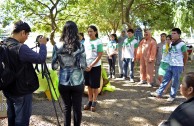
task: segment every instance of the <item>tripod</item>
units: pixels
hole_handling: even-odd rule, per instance
[[[46,64],[46,62],[43,64],[41,64],[42,74],[43,79],[45,76],[49,87],[50,94],[51,92],[51,88],[53,88],[55,96],[57,96],[57,94],[54,86],[51,78],[50,73]],[[59,122],[58,116],[55,104],[55,101],[53,95],[51,94],[52,101],[56,116],[57,120],[58,126],[61,126]],[[58,100],[59,105],[62,112],[63,112],[60,101]]]
[[[54,91],[54,95],[57,96],[57,94],[55,88],[53,84],[53,82],[51,78],[50,73],[47,66],[46,62],[42,64],[41,63],[42,78],[46,77],[46,78],[49,88],[50,94],[51,92],[52,87]],[[51,93],[51,97],[55,113],[57,120],[58,126],[61,126],[59,122],[58,116],[55,104],[55,100],[52,94]],[[36,51],[37,53],[37,47],[39,47],[39,41],[38,43],[36,38],[36,46],[30,49],[34,49],[35,47]],[[63,114],[63,108],[62,110],[61,104],[58,98],[58,101],[60,108]],[[38,68],[38,64],[36,64],[35,69],[39,72],[40,72]]]

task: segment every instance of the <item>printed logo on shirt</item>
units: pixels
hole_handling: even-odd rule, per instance
[[[95,49],[94,43],[93,45],[92,43],[88,49],[91,50]]]

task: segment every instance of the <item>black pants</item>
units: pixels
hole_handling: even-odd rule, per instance
[[[74,86],[66,86],[59,84],[59,91],[62,97],[65,107],[65,114],[64,112],[65,118],[65,122],[64,126],[70,126],[71,124],[71,108],[73,107],[74,126],[80,126],[81,123],[82,113],[81,107],[82,103],[82,96],[84,88],[84,85]]]
[[[109,70],[109,74],[110,76],[115,75],[115,67],[116,59],[117,55],[115,53],[113,56],[112,54],[112,60],[111,58],[110,60],[108,56]]]

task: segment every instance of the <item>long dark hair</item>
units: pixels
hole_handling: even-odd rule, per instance
[[[118,43],[118,39],[116,34],[111,34],[111,36],[114,36],[116,42]]]
[[[91,25],[87,28],[90,28],[94,30],[95,33],[96,31],[95,37],[98,38],[98,29],[95,27],[97,26]]]
[[[84,35],[84,33],[79,33],[79,35],[83,37],[82,40],[85,40]]]
[[[63,31],[61,36],[60,41],[64,42],[64,46],[68,49],[69,52],[73,52],[79,48],[80,46],[79,38],[78,33],[78,29],[76,24],[72,21],[67,21],[63,28]]]

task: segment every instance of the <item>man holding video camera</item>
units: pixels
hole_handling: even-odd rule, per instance
[[[39,84],[37,76],[34,68],[33,67],[33,63],[40,64],[45,63],[46,58],[47,54],[46,44],[47,42],[47,38],[43,37],[44,36],[39,37],[38,41],[40,45],[40,49],[38,54],[32,50],[26,45],[24,43],[28,38],[29,32],[31,32],[31,28],[30,27],[27,23],[22,21],[19,21],[14,24],[14,29],[13,29],[11,37],[9,37],[4,41],[10,45],[8,49],[10,51],[8,51],[10,59],[10,63],[16,74],[16,79],[15,83],[10,85],[9,87],[4,90],[3,89],[4,94],[7,99],[8,111],[7,109],[8,119],[8,125],[11,126],[29,126],[29,122],[31,114],[32,108],[32,94],[39,86]]]

